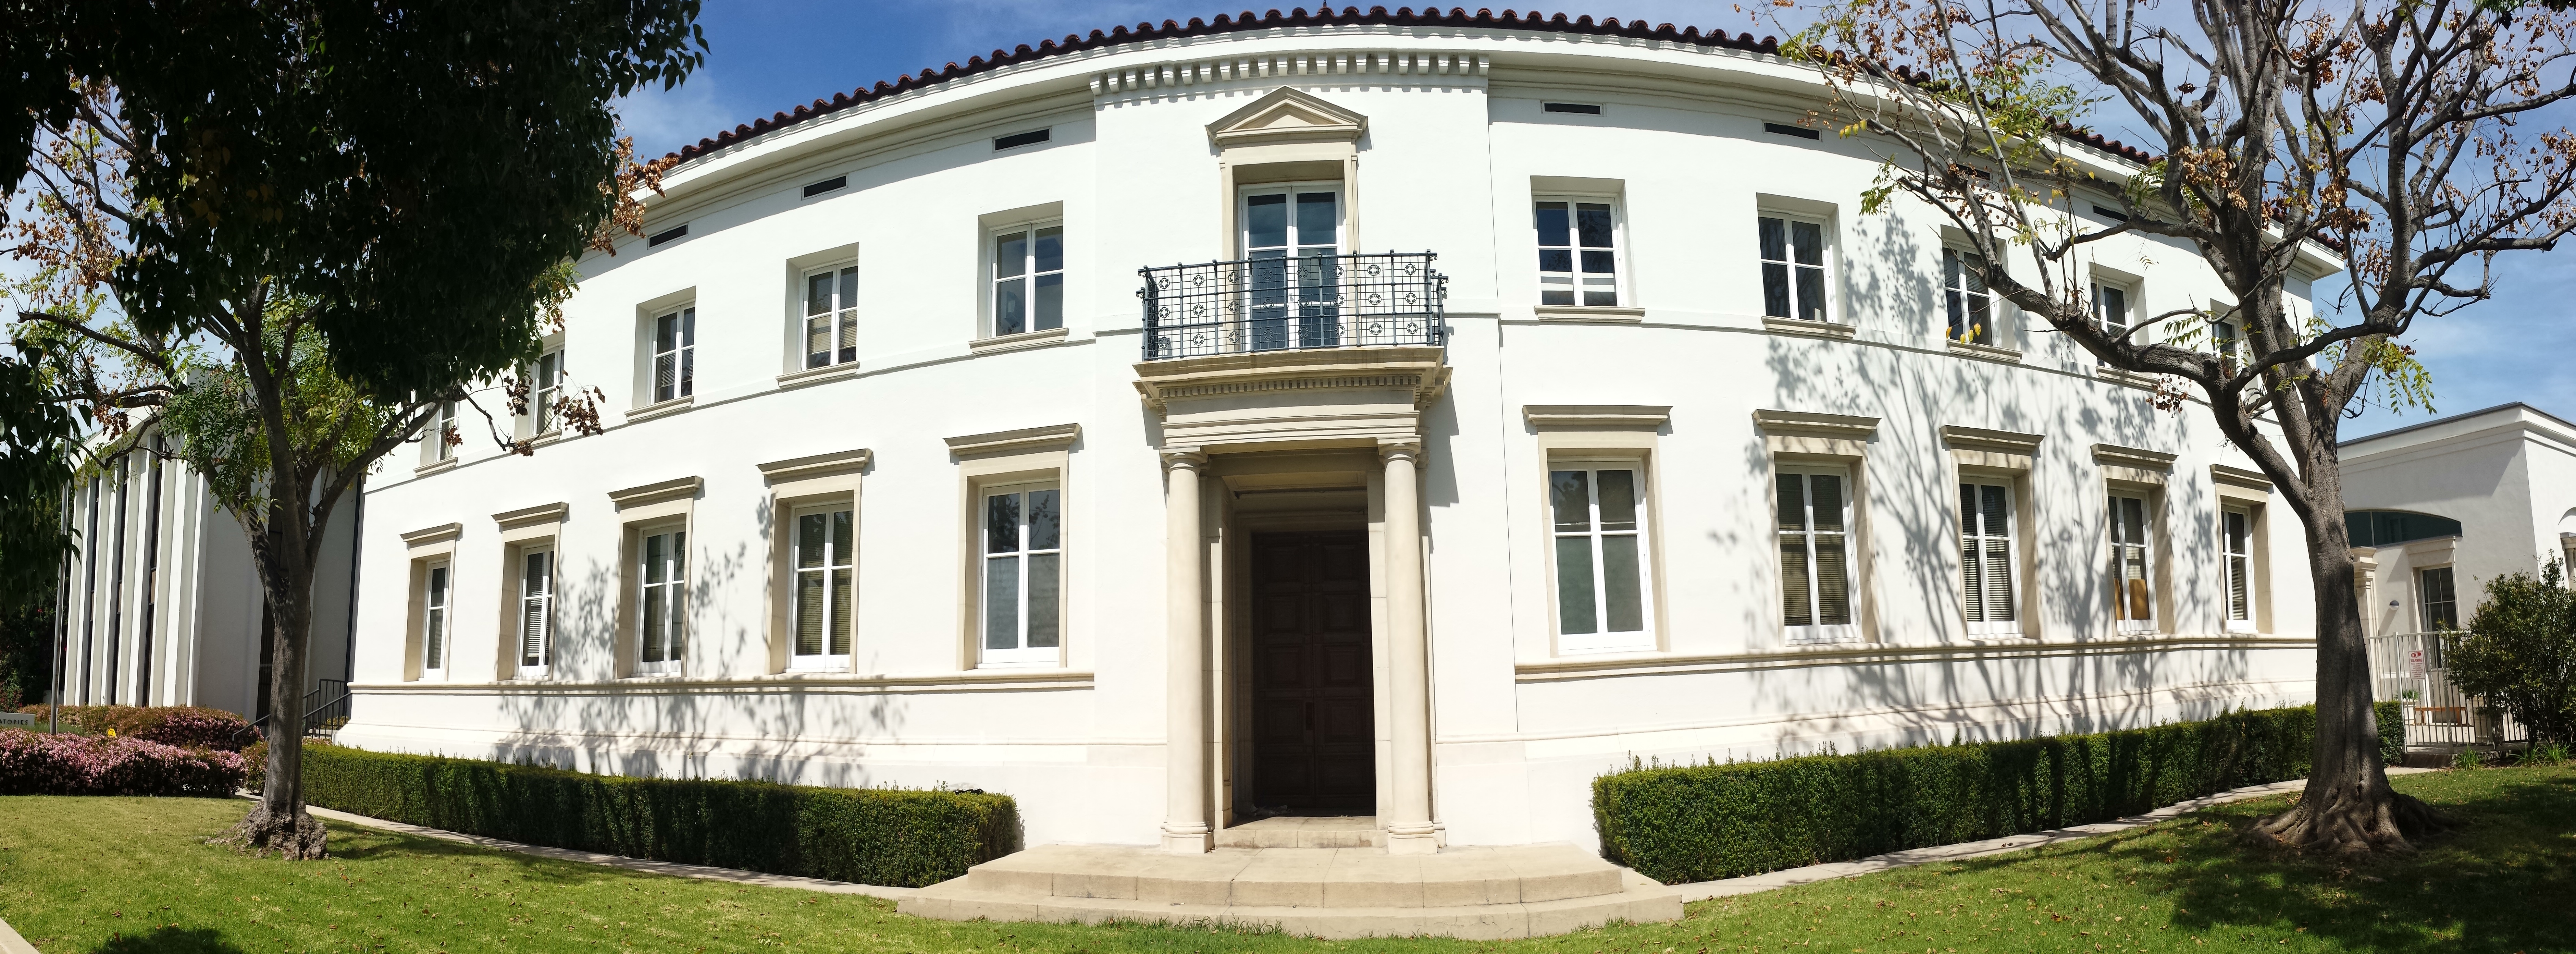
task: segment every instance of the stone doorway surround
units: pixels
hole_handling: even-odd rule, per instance
[[[1432,812],[1426,618],[1420,478],[1420,411],[1445,391],[1449,370],[1439,347],[1380,347],[1256,352],[1138,363],[1136,388],[1157,417],[1167,493],[1167,810],[1161,840],[1164,852],[1204,855],[1245,795],[1238,777],[1241,688],[1229,650],[1248,619],[1239,613],[1251,595],[1240,585],[1252,529],[1347,529],[1364,520],[1370,531],[1373,675],[1378,741],[1376,814],[1388,854],[1431,854],[1440,850],[1440,831]],[[1243,504],[1239,493],[1310,497],[1309,508]]]

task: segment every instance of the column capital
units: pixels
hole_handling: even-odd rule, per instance
[[[1417,441],[1383,441],[1377,446],[1381,462],[1401,458],[1419,463],[1423,455],[1423,446]]]
[[[1168,448],[1160,452],[1161,461],[1165,469],[1196,469],[1204,466],[1208,462],[1209,456],[1195,448]]]

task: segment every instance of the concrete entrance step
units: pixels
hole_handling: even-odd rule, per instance
[[[1031,920],[1094,923],[1112,919],[1272,925],[1292,933],[1329,938],[1431,934],[1484,940],[1563,933],[1617,920],[1664,921],[1681,917],[1679,893],[1568,844],[1450,849],[1429,856],[1392,856],[1379,849],[1224,848],[1199,856],[1171,856],[1145,847],[1048,845],[976,866],[966,875],[919,891],[897,903],[903,913],[953,920]]]
[[[1262,819],[1221,829],[1214,836],[1218,848],[1342,848],[1385,847],[1385,833],[1374,816],[1333,816],[1291,817],[1283,816]]]

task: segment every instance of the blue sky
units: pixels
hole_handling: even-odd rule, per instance
[[[788,2],[784,0],[708,0],[702,21],[712,47],[707,66],[676,90],[643,93],[622,104],[623,117],[643,153],[656,156],[756,117],[1001,48],[1126,24],[1241,12],[1242,6],[1157,0],[952,0],[948,2]],[[2497,297],[2453,316],[2422,321],[2410,340],[2433,373],[2437,412],[2450,415],[2515,400],[2576,420],[2576,246],[2558,251],[2523,255],[2500,265]],[[1599,6],[1537,6],[1552,12],[1767,33],[1729,2],[1604,0]],[[2428,419],[2420,410],[2400,416],[2374,407],[2344,427],[2347,438]],[[2147,137],[2107,116],[2094,125],[2114,138],[2140,143]],[[1531,9],[1530,5],[1477,3],[1481,7]],[[1285,6],[1274,1],[1253,6],[1256,11]]]

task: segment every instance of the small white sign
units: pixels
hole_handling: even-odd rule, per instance
[[[0,727],[31,727],[35,724],[36,718],[33,714],[14,712],[0,712]]]
[[[2420,649],[2409,650],[2408,657],[2409,672],[2411,676],[2420,678],[2426,674],[2425,651]]]

